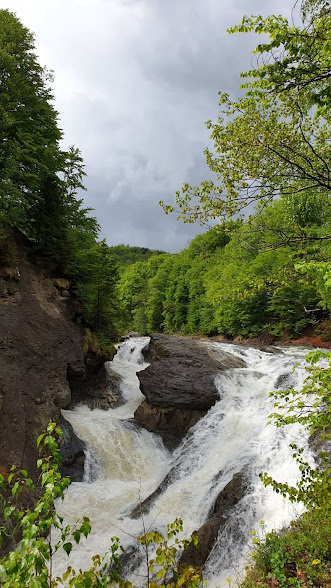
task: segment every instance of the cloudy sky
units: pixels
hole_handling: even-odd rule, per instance
[[[16,13],[25,25],[36,34],[36,45],[41,64],[55,71],[54,93],[61,126],[65,133],[65,146],[74,145],[81,150],[86,166],[88,191],[84,196],[87,205],[93,207],[102,229],[101,235],[110,244],[122,243],[172,251],[182,249],[201,228],[177,222],[175,215],[166,216],[158,204],[160,199],[173,204],[175,191],[185,182],[198,183],[208,175],[202,150],[208,145],[208,132],[204,125],[205,120],[217,116],[218,90],[236,94],[239,82],[239,72],[249,67],[251,51],[258,42],[255,37],[244,35],[227,35],[226,28],[240,22],[243,14],[290,14],[292,0],[0,0],[0,8],[7,8]]]

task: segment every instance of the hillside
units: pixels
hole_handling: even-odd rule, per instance
[[[147,261],[150,257],[161,254],[166,253],[163,251],[150,249],[148,248],[121,244],[119,245],[109,247],[109,251],[116,261],[121,269],[125,268],[134,263],[142,261]]]

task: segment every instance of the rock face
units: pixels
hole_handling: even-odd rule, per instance
[[[83,382],[79,375],[77,378],[73,375],[68,374],[70,382],[71,393],[71,403],[66,407],[70,409],[79,404],[86,404],[89,408],[93,409],[97,408],[106,410],[118,404],[121,397],[121,392],[120,387],[121,377],[116,373],[105,363],[109,358],[105,357],[100,365],[100,356],[94,367],[88,361],[87,364],[85,355],[86,376]]]
[[[193,534],[198,536],[199,542],[197,548],[192,544],[185,550],[180,559],[180,563],[186,563],[196,567],[204,565],[214,545],[220,530],[226,523],[231,514],[232,509],[243,497],[248,485],[243,472],[240,472],[234,475],[232,479],[219,494],[215,502],[213,510],[210,514],[205,523],[196,531]]]
[[[206,413],[208,409],[202,410],[196,410],[168,407],[153,407],[149,402],[144,401],[135,412],[134,417],[137,423],[145,428],[149,431],[159,433],[162,437],[165,446],[169,449],[175,448],[191,427],[195,425]]]
[[[77,313],[70,296],[62,296],[69,284],[67,280],[59,279],[55,280],[45,262],[32,262],[29,257],[29,244],[23,236],[16,232],[16,247],[17,251],[15,267],[0,267],[0,456],[1,472],[5,473],[12,464],[25,469],[34,477],[36,473],[36,438],[46,426],[50,420],[59,422],[61,408],[68,407],[72,401],[72,395],[78,400],[78,383],[88,385],[89,372],[83,350],[83,328],[72,320]],[[99,370],[103,363],[103,359],[99,357]],[[97,365],[95,361],[93,370],[97,374]]]
[[[146,399],[137,409],[134,416],[136,422],[150,431],[155,432],[161,435],[166,446],[171,449],[175,447],[187,432],[207,411],[219,398],[219,394],[215,384],[215,377],[224,369],[244,366],[243,361],[226,353],[214,358],[200,342],[189,338],[156,334],[151,336],[151,343],[144,353],[146,360],[152,362],[150,366],[137,374],[140,382],[140,388]]]
[[[62,460],[61,469],[61,475],[70,477],[71,482],[83,481],[85,457],[84,451],[85,445],[83,441],[78,438],[69,422],[64,419],[62,415],[60,417],[60,425],[63,433],[63,437],[61,445],[61,456]]]

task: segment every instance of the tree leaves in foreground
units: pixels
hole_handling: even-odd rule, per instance
[[[0,571],[1,585],[5,588],[20,588],[25,585],[34,588],[50,588],[64,585],[79,588],[118,586],[122,588],[133,588],[133,584],[122,577],[120,555],[123,550],[117,537],[111,537],[109,550],[104,555],[94,555],[91,559],[91,567],[87,571],[75,570],[69,565],[64,573],[58,576],[54,572],[54,560],[57,552],[63,550],[69,557],[74,545],[79,544],[82,537],[88,537],[91,531],[91,526],[88,517],[84,516],[73,526],[67,525],[61,516],[57,515],[54,505],[55,500],[64,498],[64,493],[70,482],[69,478],[62,478],[59,469],[61,461],[58,442],[63,433],[54,423],[50,423],[46,432],[39,435],[37,443],[40,457],[37,463],[40,473],[41,496],[34,510],[20,508],[17,496],[33,492],[35,487],[26,470],[19,470],[13,466],[8,476],[0,475],[0,501],[3,512],[3,520],[0,529],[0,539],[5,540],[12,536],[16,543],[20,534],[22,538],[16,550],[10,552],[0,560]],[[177,552],[192,543],[197,544],[197,537],[193,536],[187,540],[175,537],[184,530],[181,519],[177,519],[168,526],[165,534],[149,529],[136,538],[137,546],[142,552],[145,559],[146,569],[144,585],[149,588],[160,586],[171,588],[182,586],[189,588],[197,586],[201,583],[201,569],[177,563]]]

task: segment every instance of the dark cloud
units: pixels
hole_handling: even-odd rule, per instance
[[[240,22],[244,13],[290,13],[291,0],[281,0],[276,4],[270,0],[231,0],[226,3],[215,0],[49,0],[0,0],[0,7],[14,10],[25,25],[36,33],[37,50],[42,63],[55,70],[54,92],[61,125],[65,132],[65,145],[74,144],[81,149],[86,164],[88,193],[84,195],[88,206],[93,206],[102,228],[102,234],[111,244],[126,243],[173,251],[181,248],[202,228],[176,222],[175,215],[166,216],[158,205],[160,199],[172,203],[175,192],[185,180],[196,184],[208,175],[203,152],[209,141],[204,121],[217,115],[218,90],[237,93],[240,71],[249,68],[250,52],[257,42],[251,35],[227,35],[226,28]]]

